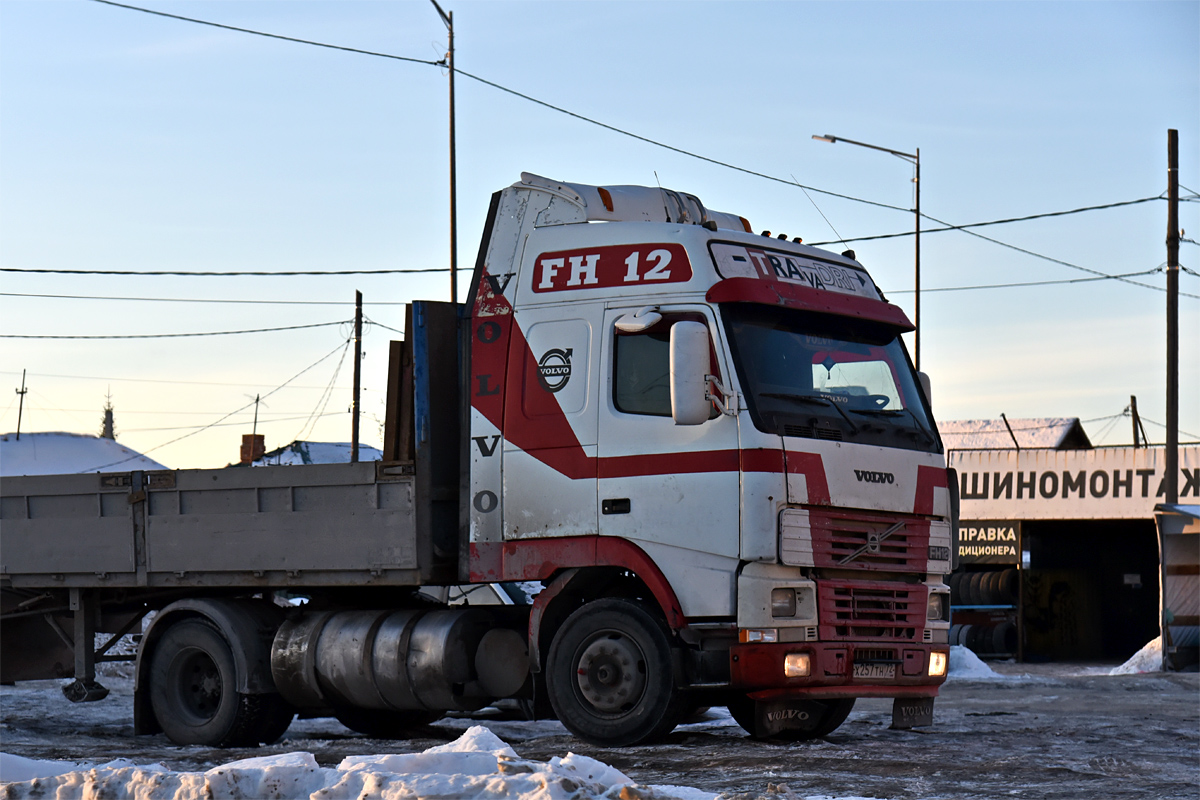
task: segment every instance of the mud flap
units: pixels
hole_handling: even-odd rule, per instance
[[[895,698],[893,707],[892,729],[909,729],[914,727],[929,726],[933,724],[934,697],[927,698]]]
[[[785,701],[755,702],[754,722],[755,726],[754,735],[760,738],[767,738],[785,731],[813,731],[821,721],[818,715],[803,707],[796,707]]]

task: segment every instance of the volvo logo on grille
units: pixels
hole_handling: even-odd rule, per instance
[[[895,484],[895,474],[885,472],[869,471],[855,469],[854,472],[858,481],[863,482],[879,484]]]

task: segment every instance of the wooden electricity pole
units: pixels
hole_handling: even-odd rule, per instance
[[[1180,238],[1178,216],[1179,191],[1178,168],[1178,132],[1174,129],[1168,129],[1168,210],[1167,233],[1167,369],[1165,483],[1165,504],[1178,504],[1178,477],[1179,473],[1178,456],[1178,307],[1179,285],[1179,244]]]

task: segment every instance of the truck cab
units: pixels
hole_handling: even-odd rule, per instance
[[[693,196],[657,188],[568,185],[528,174],[494,198],[474,280],[466,342],[469,366],[464,424],[469,430],[466,581],[543,580],[552,599],[575,586],[577,611],[617,594],[648,608],[669,632],[678,684],[695,697],[717,694],[753,734],[779,734],[802,718],[813,732],[841,722],[856,696],[896,696],[900,715],[927,717],[946,669],[952,488],[928,399],[900,338],[913,327],[899,307],[889,304],[851,252],[841,255],[752,232],[745,218],[708,210]],[[601,643],[611,630],[581,634],[573,652],[534,653],[535,667],[562,674],[546,678],[559,717],[586,738],[605,740],[621,701],[622,675],[605,682],[620,657],[643,663],[649,648],[636,642],[609,654]],[[632,670],[634,689],[648,691]]]

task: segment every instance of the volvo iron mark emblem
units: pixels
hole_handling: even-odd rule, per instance
[[[552,393],[556,393],[566,386],[571,376],[571,364],[572,348],[562,349],[549,349],[540,359],[537,374],[539,382],[543,388]]]

